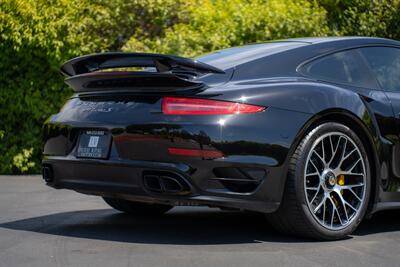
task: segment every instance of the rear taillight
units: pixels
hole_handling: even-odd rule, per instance
[[[177,97],[164,97],[162,104],[162,110],[164,114],[169,115],[207,115],[230,114],[253,113],[262,112],[265,108],[265,107],[234,102],[204,99],[189,98]]]

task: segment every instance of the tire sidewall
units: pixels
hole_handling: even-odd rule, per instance
[[[338,123],[328,122],[318,126],[308,133],[301,144],[300,151],[300,157],[296,163],[295,171],[297,200],[304,216],[307,221],[317,232],[323,239],[340,239],[352,233],[358,226],[364,217],[368,206],[371,189],[371,172],[367,152],[360,138],[348,127]],[[331,230],[323,226],[318,223],[308,207],[304,185],[305,178],[304,173],[306,166],[309,153],[317,139],[323,135],[332,132],[339,132],[344,134],[352,139],[359,149],[364,160],[366,176],[365,181],[366,185],[365,190],[365,197],[360,210],[355,219],[345,228],[338,230]]]

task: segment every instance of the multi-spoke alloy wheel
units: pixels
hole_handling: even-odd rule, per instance
[[[306,163],[304,185],[308,207],[320,224],[329,229],[334,230],[340,229],[346,227],[357,216],[365,197],[365,182],[366,176],[365,163],[362,155],[359,149],[353,140],[345,134],[338,132],[326,134],[317,139],[309,153]]]
[[[357,227],[366,213],[369,201],[371,179],[367,152],[363,143],[354,131],[344,125],[334,122],[328,122],[317,126],[304,137],[294,152],[290,160],[289,170],[283,199],[278,211],[270,216],[270,220],[279,230],[313,238],[328,240],[340,239],[353,232]]]

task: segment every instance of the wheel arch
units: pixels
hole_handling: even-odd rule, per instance
[[[380,139],[376,135],[376,131],[374,131],[365,124],[361,118],[351,111],[338,108],[328,109],[316,114],[307,122],[299,132],[290,150],[289,155],[292,155],[303,138],[305,136],[318,125],[328,122],[335,122],[340,123],[348,127],[356,133],[364,145],[367,152],[371,171],[371,194],[368,205],[367,216],[373,213],[375,204],[378,202],[379,196],[380,172],[379,173],[380,167],[376,143]],[[375,128],[374,123],[369,126]],[[363,118],[369,116],[368,112]]]

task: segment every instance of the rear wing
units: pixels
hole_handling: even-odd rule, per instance
[[[204,85],[202,82],[194,80],[193,77],[204,74],[211,73],[223,73],[225,72],[217,68],[201,62],[187,58],[168,55],[144,53],[130,53],[117,52],[113,53],[106,53],[94,54],[75,58],[65,63],[61,68],[61,72],[67,76],[65,82],[77,92],[85,92],[107,90],[116,90],[120,89],[125,90],[141,92],[171,92],[198,88]],[[128,68],[133,67],[153,68],[157,71],[100,71],[107,69]]]

